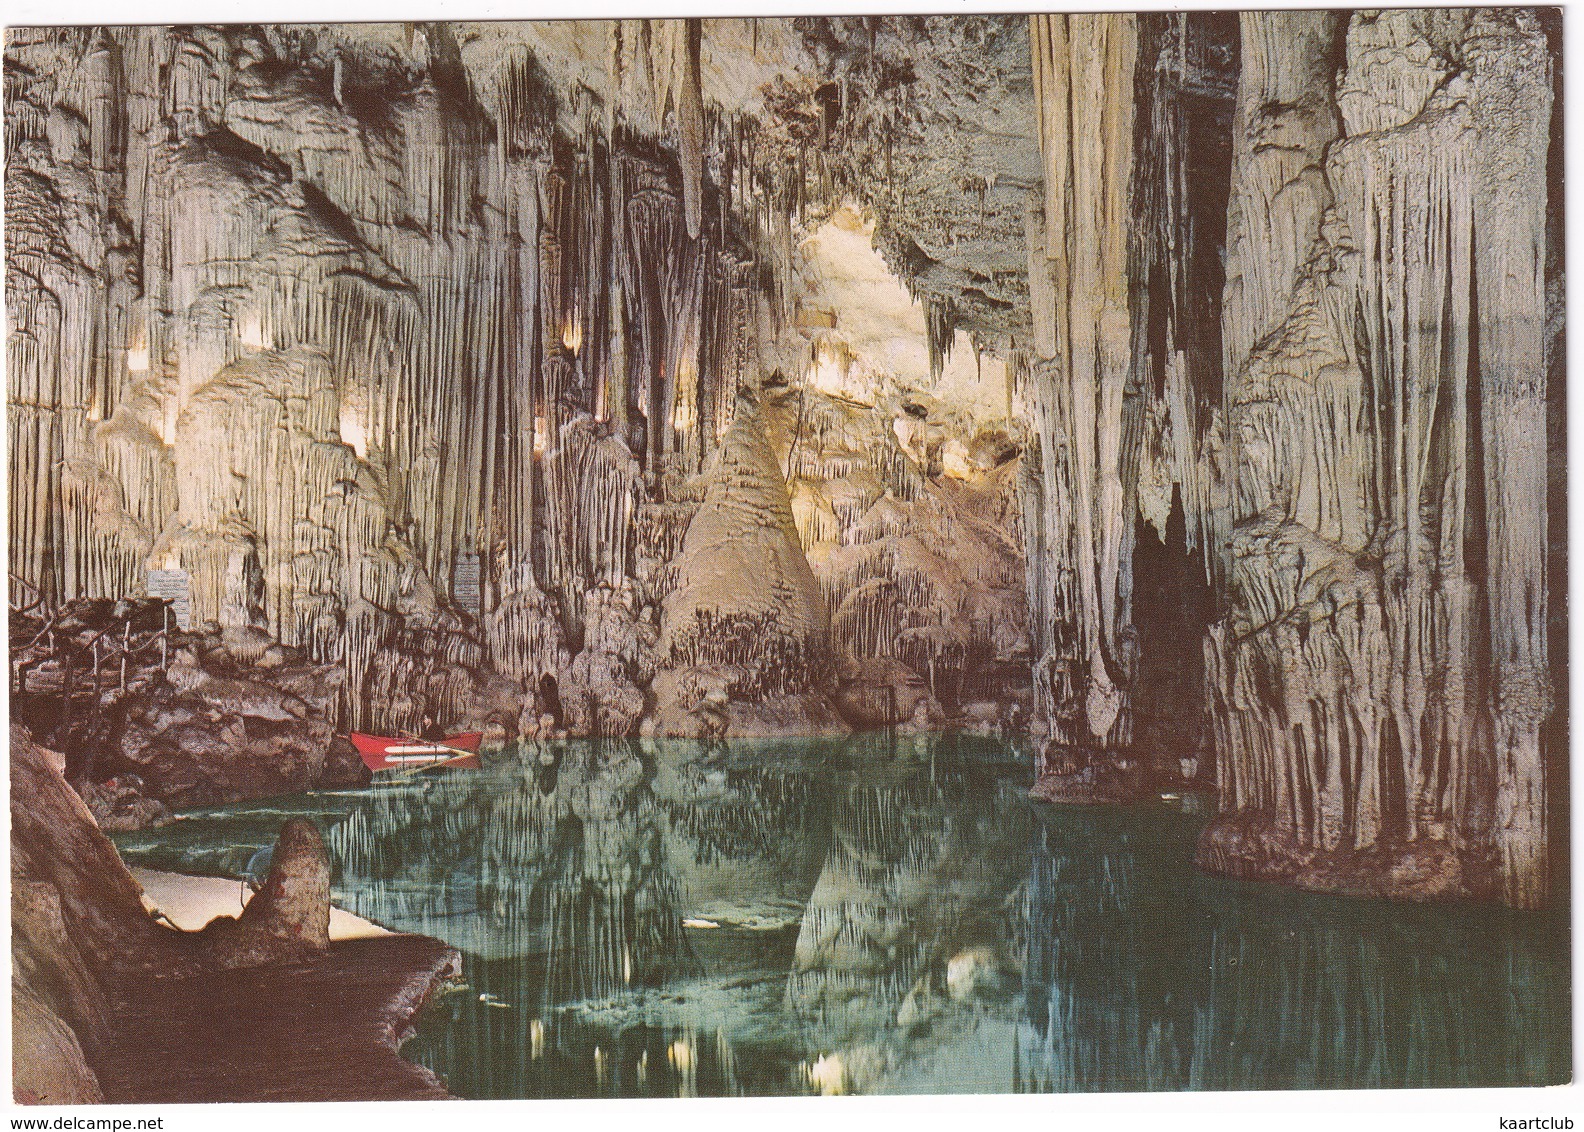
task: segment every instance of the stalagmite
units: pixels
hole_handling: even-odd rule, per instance
[[[703,503],[690,524],[677,563],[677,584],[665,601],[659,650],[673,665],[726,666],[738,671],[733,681],[747,698],[806,690],[813,681],[829,649],[829,616],[824,597],[803,553],[781,469],[770,448],[759,407],[748,397],[738,404],[734,422],[717,455]]]

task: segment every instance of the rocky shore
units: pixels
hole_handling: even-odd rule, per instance
[[[12,730],[13,1098],[22,1104],[325,1100],[444,1099],[447,1090],[431,1073],[400,1058],[399,1046],[428,997],[460,967],[457,952],[430,938],[398,935],[331,942],[328,861],[318,829],[304,820],[286,822],[265,884],[238,917],[217,917],[200,931],[179,931],[157,922],[145,908],[141,891],[86,806],[63,778],[64,757],[37,745],[19,726]]]

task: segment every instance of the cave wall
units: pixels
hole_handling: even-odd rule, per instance
[[[841,700],[856,722],[940,725],[943,718],[972,717],[975,723],[1008,724],[1026,712],[1028,657],[1024,560],[1016,493],[1021,447],[1011,439],[1010,383],[1006,364],[974,346],[970,333],[953,327],[946,352],[931,334],[930,305],[916,301],[875,248],[880,219],[847,203],[816,229],[800,248],[805,280],[797,318],[811,342],[802,375],[765,403],[765,419],[773,449],[786,470],[797,533],[831,612],[830,646],[841,673]]]
[[[1140,536],[1171,543],[1169,556],[1151,564],[1184,575],[1182,589],[1199,588],[1176,560],[1215,546],[1224,514],[1219,474],[1220,277],[1237,37],[1224,14],[1031,17],[1029,33],[1036,85],[1036,131],[1045,163],[1039,191],[1028,193],[1026,215],[1032,333],[1015,345],[1019,407],[1028,436],[1022,490],[1035,666],[1037,733],[1047,741],[1041,769],[1053,775],[1138,751],[1165,763],[1204,754],[1202,743],[1164,751],[1152,723],[1147,736],[1135,734],[1136,708],[1152,719],[1197,714],[1197,705],[1153,672],[1142,678],[1141,631],[1157,649],[1197,648],[1194,626],[1157,632],[1174,614],[1152,598],[1149,627],[1135,623],[1135,545]],[[1169,533],[1174,512],[1181,512],[1183,531]]]
[[[1182,547],[1199,550],[1215,598],[1208,608],[1204,676],[1222,816],[1205,835],[1200,860],[1214,869],[1332,889],[1492,894],[1524,907],[1547,898],[1547,764],[1539,732],[1553,705],[1546,646],[1548,506],[1560,469],[1547,454],[1547,368],[1560,340],[1545,319],[1558,268],[1546,152],[1553,142],[1551,47],[1537,12],[1503,11],[1242,14],[1234,37],[1206,17],[1032,16],[1030,34],[1046,178],[1028,213],[1032,344],[1026,373],[1033,436],[1024,494],[1037,685],[1051,743],[1042,767],[1053,782],[1138,752],[1129,730],[1139,638],[1132,601],[1135,516],[1166,533],[1175,506],[1183,508]],[[1214,191],[1188,192],[1183,175],[1187,137],[1226,138],[1225,285],[1220,300],[1181,283],[1222,235],[1201,218],[1220,213]],[[1200,98],[1233,102],[1226,135]]]
[[[194,632],[263,633],[308,661],[342,668],[341,724],[410,732],[430,718],[492,734],[630,734],[674,697],[655,675],[693,666],[674,622],[705,616],[704,652],[732,668],[741,604],[698,580],[719,573],[719,518],[756,491],[793,497],[796,532],[777,502],[738,530],[774,547],[797,607],[760,609],[769,640],[795,642],[723,687],[748,700],[832,682],[823,655],[898,661],[894,682],[941,677],[953,706],[1018,684],[1022,562],[1005,484],[978,482],[1017,453],[969,409],[987,398],[1005,418],[1005,368],[956,327],[973,324],[973,303],[903,274],[926,317],[900,330],[848,317],[856,293],[824,297],[803,242],[859,188],[852,162],[873,157],[886,131],[935,117],[929,94],[951,87],[956,55],[992,44],[1003,64],[1027,68],[1004,22],[633,21],[510,24],[18,29],[9,39],[8,285],[11,302],[12,571],[54,608],[82,599],[142,594],[154,569],[186,576]],[[812,387],[833,350],[885,374],[892,392],[841,427],[864,468],[827,449],[830,399]],[[904,145],[875,243],[893,243],[907,177],[955,209],[955,179],[921,166]],[[1022,270],[979,275],[966,246],[942,278],[979,284],[988,309],[1011,309]],[[896,430],[903,391],[929,386],[927,419]],[[980,226],[1005,228],[1007,190],[984,186]],[[923,75],[901,70],[921,39],[950,53]],[[807,554],[848,553],[809,586]],[[888,84],[893,110],[877,116],[861,85]],[[830,633],[830,613],[881,574],[837,623],[866,628]],[[954,244],[950,210],[928,243]],[[734,430],[740,403],[761,413]],[[955,95],[954,122],[976,106]]]
[[[1226,310],[1228,474],[1232,477],[1229,611],[1207,642],[1223,803],[1309,851],[1368,850],[1393,843],[1446,843],[1467,871],[1491,869],[1504,900],[1530,906],[1547,896],[1545,768],[1538,732],[1551,707],[1546,651],[1547,455],[1545,450],[1547,161],[1552,101],[1549,48],[1534,11],[1245,16]]]
[[[1414,891],[1544,898],[1560,750],[1546,754],[1559,609],[1561,275],[1554,30],[1533,10],[1435,12],[872,17],[507,24],[13,30],[7,44],[12,572],[52,601],[140,593],[151,567],[188,572],[196,621],[264,634],[344,673],[343,720],[410,730],[428,715],[506,733],[632,734],[643,719],[703,735],[728,727],[841,729],[827,703],[733,718],[733,699],[799,698],[830,676],[860,724],[963,720],[977,698],[1025,702],[1053,796],[1126,797],[1140,790],[1139,757],[1172,784],[1212,774],[1225,811],[1201,849],[1211,868],[1334,888],[1402,866]],[[840,241],[880,255],[909,315],[906,350],[859,294],[880,282]],[[745,571],[725,571],[722,547],[762,547]]]
[[[542,675],[561,676],[583,648],[594,591],[631,589],[639,569],[634,514],[656,499],[662,473],[698,473],[730,423],[738,382],[753,365],[768,284],[752,268],[764,223],[745,203],[766,195],[734,150],[735,126],[716,111],[707,126],[714,167],[706,177],[698,21],[552,25],[17,29],[8,37],[8,259],[13,571],[54,603],[142,593],[149,568],[188,573],[194,622],[257,628],[347,672],[346,718],[411,729],[426,715],[513,727],[518,720],[470,695],[483,670],[498,670],[530,690]],[[639,623],[661,595],[643,594],[628,618]]]

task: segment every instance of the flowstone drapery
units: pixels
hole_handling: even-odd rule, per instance
[[[1206,629],[1204,678],[1223,815],[1208,831],[1200,855],[1213,868],[1334,889],[1414,894],[1490,891],[1526,907],[1546,897],[1546,801],[1540,729],[1552,706],[1547,660],[1547,491],[1556,487],[1547,449],[1548,146],[1553,139],[1550,47],[1535,12],[1245,13],[1233,39],[1206,17],[1031,17],[1030,34],[1045,177],[1028,217],[1033,348],[1023,385],[1033,416],[1023,489],[1038,703],[1052,741],[1042,790],[1050,797],[1113,797],[1126,788],[1105,775],[1128,762],[1130,703],[1141,691],[1138,642],[1134,593],[1134,517],[1165,533],[1174,506],[1183,509],[1186,549],[1199,549],[1220,610]],[[1225,166],[1225,290],[1219,302],[1184,282],[1216,240],[1213,166],[1187,177],[1187,123],[1215,157],[1216,111],[1236,90]]]
[[[1206,641],[1225,820],[1206,837],[1204,859],[1235,872],[1340,871],[1350,850],[1405,859],[1403,884],[1483,888],[1488,867],[1503,899],[1528,907],[1546,897],[1544,768],[1538,730],[1549,709],[1546,643],[1545,159],[1552,103],[1546,39],[1532,12],[1245,15],[1226,311],[1228,462],[1231,483],[1230,610]],[[1260,838],[1281,842],[1280,860],[1261,860]],[[1346,60],[1336,71],[1333,43],[1345,33]]]
[[[8,174],[13,572],[54,601],[142,593],[148,569],[184,571],[196,621],[254,627],[347,671],[346,717],[356,726],[379,720],[391,706],[370,666],[381,649],[462,631],[485,646],[479,658],[524,683],[557,676],[579,648],[586,592],[633,574],[633,516],[663,464],[701,465],[728,419],[737,384],[752,363],[753,283],[742,270],[755,244],[727,198],[757,175],[732,168],[728,124],[703,115],[698,20],[464,33],[448,26],[52,29],[14,33],[7,48],[18,81],[6,104],[13,139]],[[608,43],[615,68],[597,93],[573,81],[557,52],[567,32],[583,51]],[[468,706],[443,700],[403,704],[400,716],[468,716]],[[670,122],[680,129],[680,159],[664,146]]]

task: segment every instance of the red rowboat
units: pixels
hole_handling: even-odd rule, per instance
[[[466,733],[448,736],[442,740],[429,741],[410,738],[394,738],[354,732],[347,736],[371,771],[394,769],[414,769],[443,763],[447,768],[476,769],[480,766],[478,751],[483,733]]]

